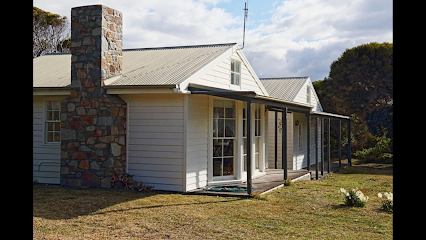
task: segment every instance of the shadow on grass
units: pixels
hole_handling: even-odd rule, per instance
[[[217,204],[224,203],[238,201],[242,200],[244,198],[238,198],[240,199],[235,199],[222,201],[204,202],[189,203],[173,204],[152,205],[137,207],[128,208],[122,209],[118,209],[106,211],[104,211],[97,213],[93,213],[90,215],[102,215],[110,213],[125,212],[134,210],[147,209],[151,209],[167,207],[187,206],[192,205],[203,205],[214,204],[219,203]]]
[[[385,164],[387,165],[381,164],[375,164],[371,164],[353,165],[343,169],[339,169],[336,173],[341,174],[362,174],[381,175],[393,175],[393,166],[391,165]]]
[[[331,208],[335,210],[344,209],[351,209],[355,207],[344,204],[338,204],[340,205],[335,205]]]
[[[237,201],[243,199],[232,199],[223,201],[221,197],[218,201],[204,202],[198,202],[150,205],[151,201],[145,206],[131,207],[120,209],[101,211],[100,210],[119,204],[141,199],[154,197],[159,194],[163,195],[170,194],[177,194],[171,192],[155,191],[142,193],[136,192],[95,189],[77,189],[55,186],[35,185],[33,188],[33,217],[36,217],[53,220],[62,220],[75,218],[79,216],[92,215],[99,215],[117,212],[122,212],[141,209],[151,209],[167,207],[172,207],[190,205],[201,205]],[[156,203],[154,199],[152,203]]]
[[[347,158],[342,161],[342,168],[338,168],[338,160],[332,160],[332,171],[339,174],[361,174],[384,175],[393,175],[393,164],[388,162],[380,161],[370,161],[366,160],[352,159],[352,166],[348,165]]]

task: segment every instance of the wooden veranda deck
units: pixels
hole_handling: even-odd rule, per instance
[[[284,175],[283,169],[266,169],[266,174],[260,177],[252,179],[253,192],[257,192],[264,193],[272,189],[282,186],[284,182],[283,173]],[[214,195],[225,196],[250,196],[245,192],[225,192],[207,191],[203,188],[200,188],[187,193],[190,194]],[[303,178],[309,179],[310,176],[307,170],[288,170],[288,174],[289,178],[293,180]],[[224,184],[221,186],[234,186],[247,187],[247,183],[245,182],[234,184]]]
[[[256,178],[252,180],[253,193],[258,192],[261,194],[264,194],[281,187],[284,185],[284,174],[283,169],[266,169],[266,174],[260,177]],[[295,181],[300,180],[316,180],[316,168],[315,164],[310,166],[310,174],[306,169],[298,170],[288,170],[288,176],[291,180]],[[208,191],[204,188],[200,188],[186,193],[187,194],[208,195],[221,196],[231,196],[250,197],[246,192],[224,192]],[[333,172],[337,171],[339,168],[339,163],[336,161],[332,161],[330,167],[330,171]],[[324,168],[323,175],[321,175],[321,168],[319,165],[318,170],[318,180],[329,174],[328,173],[327,168]],[[221,186],[232,186],[247,187],[247,183],[245,182],[234,184],[224,184]],[[342,168],[348,166],[347,161],[342,161]]]

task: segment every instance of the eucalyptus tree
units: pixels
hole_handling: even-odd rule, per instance
[[[51,13],[43,10],[34,6],[33,7],[33,58],[40,56],[46,53],[59,52],[69,52],[70,40],[70,26],[66,16],[61,16],[58,14]]]

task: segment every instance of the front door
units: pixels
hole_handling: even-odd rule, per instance
[[[213,181],[234,179],[234,175],[236,155],[236,117],[236,101],[214,99],[213,102],[213,169]]]

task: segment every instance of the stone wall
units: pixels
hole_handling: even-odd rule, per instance
[[[122,13],[102,5],[94,5],[73,8],[71,12],[71,94],[61,103],[61,185],[77,187],[111,188],[109,173],[112,169],[119,173],[124,173],[126,164],[126,119],[127,103],[118,96],[106,94],[103,81],[111,77],[120,75],[122,68]]]

